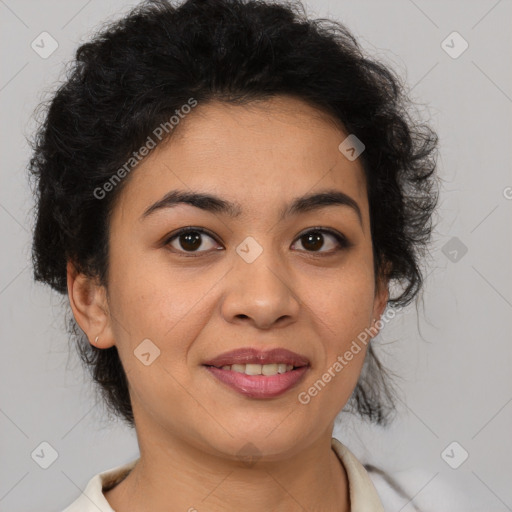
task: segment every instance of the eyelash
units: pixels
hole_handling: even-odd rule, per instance
[[[318,255],[322,257],[335,255],[342,250],[346,250],[352,246],[345,236],[331,229],[319,227],[313,227],[302,233],[295,239],[294,243],[310,233],[326,233],[334,237],[340,246],[340,248],[333,251],[325,252],[301,250],[314,256]],[[169,246],[172,241],[182,235],[191,232],[203,234],[207,235],[218,243],[219,243],[215,236],[213,234],[202,228],[197,228],[192,226],[188,226],[180,229],[167,237],[164,243],[165,246]],[[189,251],[189,252],[172,248],[172,252],[176,253],[184,257],[199,257],[213,251]]]

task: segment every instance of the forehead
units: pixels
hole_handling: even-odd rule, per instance
[[[350,161],[339,151],[338,146],[348,135],[340,123],[327,114],[299,100],[289,97],[278,97],[241,106],[217,102],[199,105],[182,120],[170,139],[156,147],[134,170],[119,199],[119,208],[141,214],[148,205],[173,189],[186,189],[213,193],[243,205],[243,215],[261,214],[262,206],[274,201],[279,208],[290,199],[313,191],[317,188],[336,188],[355,198],[363,212],[367,208],[364,172],[360,160]]]

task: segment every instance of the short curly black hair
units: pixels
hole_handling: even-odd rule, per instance
[[[327,113],[366,145],[360,157],[366,175],[376,280],[379,274],[401,284],[401,294],[388,300],[388,306],[407,306],[420,290],[423,280],[419,257],[425,256],[433,227],[432,217],[439,198],[435,172],[438,136],[429,126],[413,119],[410,100],[398,75],[388,67],[367,57],[354,37],[342,23],[327,19],[309,19],[300,1],[278,2],[259,0],[188,0],[179,5],[162,0],[143,2],[118,21],[106,25],[91,40],[79,47],[65,80],[48,103],[32,144],[33,154],[28,168],[37,199],[33,247],[34,278],[47,284],[62,294],[67,294],[66,265],[69,259],[80,271],[108,286],[109,217],[127,178],[100,201],[93,192],[104,185],[158,126],[166,121],[192,97],[201,105],[213,100],[240,105],[281,95],[293,96]],[[116,347],[101,350],[91,345],[72,317],[67,327],[109,408],[133,427],[134,421],[127,380]],[[395,411],[394,398],[386,372],[370,344],[359,381],[346,408],[377,424],[386,424]]]

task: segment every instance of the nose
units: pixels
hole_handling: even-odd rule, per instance
[[[277,256],[272,256],[270,251],[264,251],[253,263],[248,263],[241,258],[235,258],[234,268],[226,275],[227,283],[226,289],[221,306],[221,312],[225,320],[230,323],[251,324],[256,328],[266,330],[277,327],[284,327],[297,321],[301,302],[293,288],[290,275],[284,265],[280,264]]]

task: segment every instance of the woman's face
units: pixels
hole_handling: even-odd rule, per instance
[[[362,332],[384,311],[388,290],[376,294],[366,186],[360,160],[349,161],[337,147],[348,136],[311,107],[295,99],[282,97],[244,107],[213,103],[198,106],[183,120],[170,141],[156,148],[131,174],[116,204],[111,220],[107,323],[100,335],[101,347],[116,344],[128,378],[137,429],[149,439],[184,443],[212,454],[234,459],[250,444],[258,454],[278,458],[332,432],[333,421],[353,392],[364,360],[366,345],[337,371],[332,370]],[[304,358],[308,366],[282,374],[251,376],[241,374],[260,370],[255,365],[213,370],[205,365],[223,354],[245,348],[265,352],[275,349],[286,349]],[[216,203],[203,201],[203,208],[186,203],[164,204],[146,211],[172,192],[209,194],[235,206],[232,210],[220,208]],[[347,195],[356,203],[361,215],[348,204],[332,203],[289,209],[298,198],[329,191]],[[307,392],[330,369],[334,376],[313,396]],[[273,355],[264,371],[270,374],[287,368],[271,365]],[[192,225],[190,232],[173,238],[173,233]],[[331,231],[347,239],[348,247],[338,241]]]

